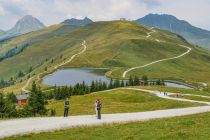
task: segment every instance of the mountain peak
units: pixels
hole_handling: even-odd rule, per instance
[[[22,17],[22,19],[27,18],[35,18],[31,15],[26,15]]]
[[[20,35],[34,31],[39,30],[45,27],[46,26],[42,23],[36,18],[31,15],[25,15],[25,16],[18,20],[13,28],[7,31],[1,35],[0,39],[3,39],[12,37]]]
[[[209,48],[210,48],[210,32],[206,30],[201,29],[193,26],[189,23],[187,21],[181,20],[172,15],[162,14],[149,14],[141,18],[136,20],[135,22],[150,26],[162,29],[167,30],[174,33],[178,34],[182,36],[186,39],[191,43]]]
[[[37,30],[41,29],[45,27],[46,26],[42,23],[36,18],[31,15],[25,15],[24,17],[17,21],[16,25],[15,26],[14,28],[13,26],[13,30],[15,30],[20,33],[26,33]]]
[[[62,23],[62,24],[67,25],[79,26],[83,26],[93,22],[92,20],[87,17],[83,18],[85,19],[79,19],[73,18],[64,20]]]
[[[159,28],[168,30],[172,32],[173,32],[177,33],[173,30],[182,30],[182,31],[186,29],[185,27],[188,26],[193,26],[187,22],[186,21],[177,19],[175,16],[166,14],[149,14],[147,15],[142,18],[136,20],[136,22],[138,22],[146,25],[153,26]]]

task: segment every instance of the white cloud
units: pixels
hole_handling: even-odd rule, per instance
[[[201,0],[197,1],[187,0],[134,0],[76,0],[10,0],[8,3],[8,0],[0,0],[0,28],[4,28],[7,29],[14,25],[16,21],[24,15],[30,14],[38,18],[43,22],[48,25],[59,23],[67,18],[82,18],[87,16],[96,21],[103,20],[107,20],[118,19],[124,17],[130,19],[136,19],[141,17],[149,13],[159,13],[172,14],[176,16],[181,19],[187,20],[194,25],[201,27],[206,28],[210,30],[210,16],[207,14],[210,13],[210,0]]]
[[[5,11],[3,7],[1,5],[0,8],[0,16],[1,16],[5,15]]]

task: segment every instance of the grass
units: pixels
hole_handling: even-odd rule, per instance
[[[63,41],[67,39],[62,37],[67,33],[73,31],[72,27],[66,28],[68,27],[64,26],[56,25],[58,26],[49,27],[40,31],[33,32],[16,38],[7,43],[8,45],[4,47],[9,48],[9,46],[13,46],[15,44],[20,44],[26,42],[30,42],[31,45],[27,48],[21,53],[13,57],[6,59],[1,62],[0,63],[0,76],[1,78],[6,80],[13,76],[14,77],[16,77],[19,71],[27,72],[31,66],[34,70],[38,68],[52,59],[58,57],[64,53],[59,53],[65,51],[75,44],[74,43],[70,43],[71,41],[70,39],[66,41]],[[18,62],[18,65],[15,64]],[[66,31],[62,30],[66,29]],[[78,40],[77,43],[79,42]]]
[[[136,88],[139,88],[153,90],[165,91],[166,92],[179,93],[188,94],[199,95],[210,96],[210,92],[197,90],[192,89],[178,88],[173,87],[161,86],[140,86]]]
[[[9,50],[15,46],[17,46],[23,44],[25,42],[29,42],[29,38],[30,39],[30,43],[32,39],[38,37],[38,36],[42,36],[46,34],[50,34],[49,33],[54,31],[60,28],[62,26],[58,25],[54,25],[52,26],[51,26],[47,28],[37,31],[35,31],[30,33],[24,34],[26,35],[22,35],[18,37],[17,37],[5,42],[6,43],[1,44],[0,54],[4,54],[5,53]]]
[[[105,114],[112,113],[138,112],[156,110],[166,109],[179,108],[202,105],[201,104],[195,103],[190,103],[186,102],[169,100],[163,99],[153,95],[153,94],[146,93],[139,91],[130,90],[122,89],[116,89],[118,90],[101,92],[98,93],[85,95],[83,96],[72,96],[70,99],[70,114],[73,115],[91,114],[95,114],[94,105],[94,101],[97,99],[101,99],[103,104],[102,112]],[[64,101],[56,101],[52,100],[47,107],[48,108],[55,108],[58,116],[63,116]]]
[[[199,101],[210,102],[210,98],[201,97],[197,96],[191,96],[185,95],[182,95],[178,96],[178,98],[182,98],[187,99]]]
[[[107,74],[109,77],[120,78],[125,70],[131,67],[143,65],[155,60],[172,57],[179,55],[186,51],[186,49],[179,46],[176,44],[183,44],[193,48],[192,53],[180,59],[166,62],[162,62],[158,64],[155,64],[143,69],[138,69],[128,73],[127,78],[131,75],[137,75],[140,77],[144,74],[154,78],[177,79],[192,82],[209,82],[210,77],[209,73],[210,69],[209,58],[210,53],[201,49],[192,47],[191,45],[187,43],[176,35],[168,32],[157,29],[157,32],[153,33],[151,38],[146,38],[148,32],[150,32],[149,27],[148,27],[131,22],[124,21],[113,21],[109,22],[96,22],[73,30],[66,26],[62,26],[55,31],[53,31],[47,34],[36,36],[36,38],[32,37],[33,45],[27,48],[21,53],[15,56],[0,62],[0,78],[7,79],[12,76],[16,76],[20,70],[27,71],[31,65],[35,70],[30,74],[43,72],[44,67],[52,66],[49,60],[54,59],[56,64],[65,60],[59,58],[63,54],[65,57],[72,56],[74,51],[76,52],[81,49],[81,42],[84,38],[87,42],[87,48],[86,52],[78,56],[71,62],[65,65],[64,67],[107,67],[112,70],[117,69],[111,73]],[[159,43],[154,40],[156,38],[164,42]],[[30,34],[27,34],[28,38],[30,39]],[[17,61],[19,65],[16,65]]]
[[[210,70],[210,64],[208,63],[210,59],[210,53],[207,53],[198,49],[199,48],[193,48],[190,54],[187,55],[179,59],[168,61],[163,62],[152,65],[150,67],[146,67],[141,69],[137,69],[133,71],[130,72],[131,75],[147,75],[153,78],[174,79],[179,79],[191,82],[205,82],[209,83],[210,75],[208,74]]]
[[[72,140],[76,139],[79,140],[105,140],[109,139],[130,140],[141,140],[139,139],[146,140],[208,140],[210,137],[210,113],[203,113],[201,114],[191,115],[187,116],[170,118],[164,119],[160,119],[143,122],[135,122],[123,124],[112,124],[99,126],[85,127],[77,127],[59,131],[51,132],[36,134],[30,134],[22,136],[12,137],[4,140],[44,140],[48,139],[49,140],[53,139]]]

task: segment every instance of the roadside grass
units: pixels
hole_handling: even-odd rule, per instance
[[[113,139],[125,140],[129,139],[136,140],[142,139],[143,140],[208,140],[210,137],[210,112],[205,113],[180,117],[178,117],[163,119],[152,120],[143,122],[137,122],[118,124],[111,124],[98,126],[86,127],[77,127],[53,132],[49,132],[37,134],[30,134],[22,136],[12,137],[4,139],[6,140],[44,140],[48,139],[48,140],[52,139],[73,140],[75,139],[80,140],[102,140]]]
[[[183,95],[179,95],[178,98],[190,99],[191,100],[201,101],[210,102],[210,98],[208,98],[196,96]],[[172,97],[176,97],[176,95],[171,95]]]
[[[101,99],[102,101],[102,112],[103,114],[116,113],[137,112],[156,110],[166,109],[179,108],[195,106],[204,105],[202,104],[194,103],[190,103],[186,102],[169,100],[160,98],[152,94],[146,93],[139,91],[130,90],[124,89],[115,89],[117,90],[100,92],[85,95],[83,96],[74,96],[70,97],[70,115],[80,115],[95,114],[94,103],[96,99]],[[62,116],[63,114],[64,104],[64,100],[59,101],[51,100],[47,106],[48,109],[52,109],[52,108],[56,109],[56,115],[58,116]]]
[[[210,96],[210,92],[197,90],[192,89],[178,88],[174,87],[162,86],[136,86],[136,88],[146,89],[151,90],[155,90],[168,92],[186,94],[193,94],[197,95]]]

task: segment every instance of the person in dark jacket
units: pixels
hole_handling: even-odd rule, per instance
[[[96,114],[98,119],[101,119],[101,111],[102,105],[100,100],[98,99],[97,99],[95,104]]]
[[[68,117],[69,107],[69,99],[67,97],[64,104],[64,117]]]

